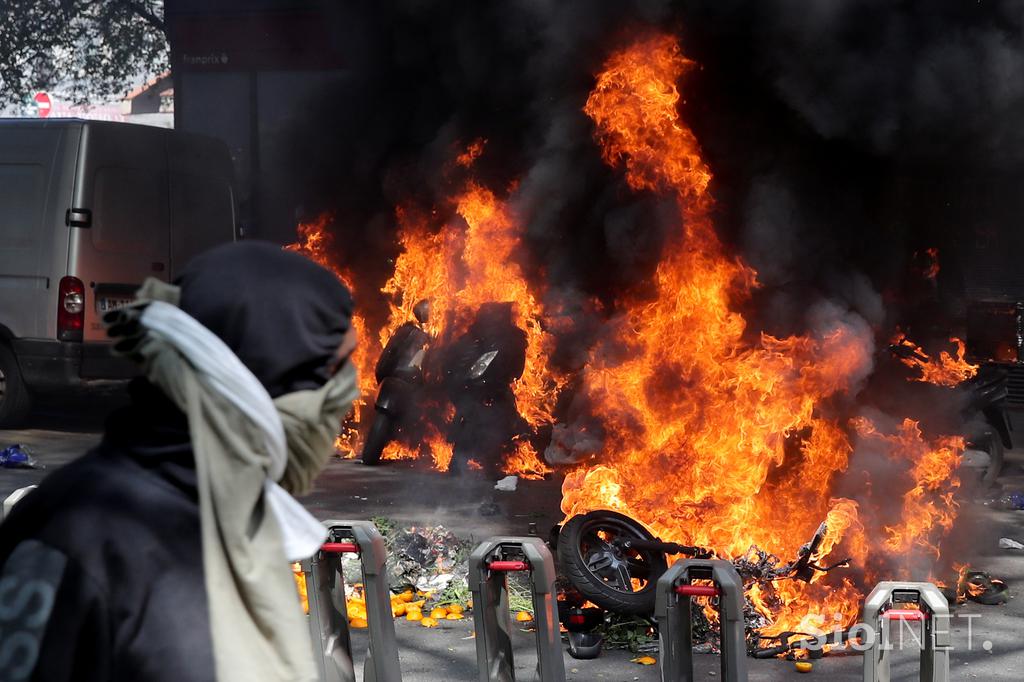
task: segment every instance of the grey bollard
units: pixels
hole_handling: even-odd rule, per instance
[[[386,569],[386,550],[383,538],[370,521],[324,521],[329,530],[329,537],[322,550],[301,564],[306,580],[309,608],[309,623],[321,681],[326,682],[355,682],[345,596],[345,587],[341,564],[341,554],[352,552],[360,555],[367,614],[369,646],[364,666],[363,682],[401,682],[401,674]]]
[[[543,682],[566,682],[555,596],[555,567],[550,551],[541,539],[534,537],[494,537],[478,545],[469,558],[469,586],[472,592],[476,647],[480,682],[514,682],[515,675],[511,635],[512,624],[508,604],[507,571],[529,571],[534,610],[534,620],[538,660],[535,678]]]
[[[922,622],[922,649],[920,657],[920,682],[949,682],[949,659],[952,643],[948,602],[939,589],[932,583],[896,582],[883,582],[878,584],[866,599],[863,612],[863,623],[867,628],[868,647],[864,652],[863,682],[891,682],[890,666],[892,649],[890,639],[889,622],[897,620],[902,628],[904,622]],[[892,608],[897,603],[916,603],[921,611]]]
[[[659,632],[661,678],[662,682],[694,682],[694,672],[691,611],[692,598],[699,596],[718,596],[721,633],[721,679],[725,682],[746,682],[748,678],[743,613],[744,600],[742,580],[731,563],[723,560],[685,559],[676,562],[657,582],[655,614]],[[694,579],[711,580],[715,586],[691,585]]]

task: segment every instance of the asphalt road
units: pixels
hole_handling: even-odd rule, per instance
[[[332,461],[304,503],[320,519],[365,519],[384,515],[404,525],[444,525],[459,535],[479,539],[496,534],[525,535],[533,522],[541,533],[559,521],[559,484],[555,481],[521,481],[515,493],[494,492],[493,481],[478,475],[455,479],[402,464],[367,468],[354,461]],[[972,566],[1007,580],[1013,596],[1008,605],[992,607],[971,604],[955,609],[951,680],[980,680],[985,682],[1024,681],[1024,602],[1017,597],[1019,585],[1024,585],[1024,553],[998,549],[997,540],[1001,535],[1024,540],[1024,512],[1002,511],[970,503],[964,508],[962,523],[970,523],[984,540],[969,560]],[[81,454],[98,441],[104,416],[124,398],[115,390],[45,401],[26,429],[0,432],[0,446],[19,442],[28,446],[46,466],[45,470],[0,470],[0,495],[5,496],[17,488],[37,482],[49,472]],[[443,622],[437,629],[427,629],[400,619],[396,624],[404,680],[413,682],[478,680],[471,621]],[[828,677],[831,682],[860,682],[863,659],[858,655],[841,655],[816,661],[812,676],[800,675],[789,662],[748,660],[752,682]],[[627,651],[607,651],[595,661],[578,661],[564,656],[568,680],[658,681],[658,667],[633,664]],[[521,680],[531,680],[535,657],[529,634],[516,633],[516,666]],[[917,680],[917,651],[896,652],[893,667],[893,681]],[[1011,453],[1012,464],[1000,484],[1010,490],[1024,490],[1024,453]],[[716,656],[696,656],[696,679],[720,679]],[[366,647],[365,633],[356,630],[353,640],[358,666]],[[500,512],[487,517],[479,512],[483,502],[496,502]]]

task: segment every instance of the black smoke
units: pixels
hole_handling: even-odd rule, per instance
[[[1022,200],[1017,179],[1024,166],[1024,3],[950,0],[693,0],[530,0],[468,3],[384,0],[323,4],[339,49],[347,58],[346,74],[302,106],[304,114],[287,133],[291,161],[280,168],[281,181],[294,187],[306,217],[332,211],[339,259],[356,273],[359,306],[379,323],[387,308],[377,294],[397,253],[394,207],[406,205],[443,223],[452,216],[448,197],[464,174],[451,160],[475,139],[488,141],[471,174],[482,184],[510,198],[526,230],[520,262],[531,277],[544,282],[559,346],[553,359],[566,370],[579,369],[593,344],[625,328],[615,307],[624,292],[643,295],[669,235],[679,230],[678,213],[671,198],[628,190],[620,173],[604,164],[582,107],[608,54],[648,31],[670,31],[696,66],[683,78],[681,114],[696,133],[714,177],[715,221],[726,243],[758,270],[761,286],[743,308],[751,331],[782,335],[845,327],[875,338],[877,368],[848,412],[920,418],[927,433],[954,431],[961,417],[953,392],[921,391],[883,350],[897,324],[926,346],[960,332],[966,308],[981,291],[1024,297],[1024,281],[1016,290],[1003,284],[1016,259],[1003,255],[1005,266],[988,267],[994,244],[1010,244]],[[599,450],[600,424],[588,423],[588,407],[570,391],[559,409],[560,421],[588,425],[579,450]],[[918,266],[921,252],[937,246],[942,269],[936,281],[925,281]],[[557,435],[568,441],[585,431]]]
[[[347,74],[302,107],[307,112],[288,134],[294,162],[281,170],[282,180],[297,188],[305,214],[333,210],[347,260],[358,261],[369,284],[382,284],[395,251],[394,207],[407,204],[444,213],[453,182],[452,157],[478,137],[488,141],[473,175],[497,191],[519,182],[512,197],[527,229],[523,265],[546,280],[561,301],[613,300],[625,289],[642,287],[657,262],[666,234],[677,228],[674,210],[663,198],[626,191],[621,175],[601,162],[583,106],[601,63],[611,51],[643,32],[666,29],[679,36],[684,52],[699,65],[683,81],[683,117],[695,128],[713,172],[720,230],[760,273],[764,286],[749,307],[761,326],[777,333],[798,332],[807,321],[803,312],[824,299],[842,301],[879,329],[898,323],[947,328],[962,311],[973,231],[1002,214],[971,199],[987,178],[1016,172],[1024,158],[1024,132],[1017,123],[1024,108],[1024,63],[1019,2],[900,2],[857,0],[811,4],[787,0],[691,2],[613,1],[445,3],[407,0],[326,5]],[[914,254],[932,246],[940,247],[942,300],[929,305],[928,319],[901,319],[920,313],[919,301],[906,299]],[[1013,190],[986,194],[996,205]]]

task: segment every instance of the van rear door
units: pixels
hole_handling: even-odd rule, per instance
[[[0,325],[14,338],[56,338],[56,287],[66,268],[67,244],[64,221],[65,210],[70,205],[80,126],[72,122],[53,124],[6,120],[0,127]]]
[[[135,291],[148,276],[166,279],[169,273],[169,197],[165,130],[143,126],[89,122],[83,126],[73,210],[82,220],[81,226],[72,226],[69,250],[68,274],[80,278],[86,288],[86,305],[83,337],[86,342],[106,340],[101,318],[104,313],[131,300]]]

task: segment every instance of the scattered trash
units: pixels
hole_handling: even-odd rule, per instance
[[[997,605],[1006,603],[1008,599],[1008,585],[1000,579],[992,578],[989,574],[982,571],[975,571],[967,570],[961,574],[958,586],[958,593],[964,595],[968,600],[985,605]]]
[[[527,611],[519,611],[516,615],[516,622],[529,622],[533,621],[533,614]]]
[[[999,547],[1002,549],[1011,549],[1024,550],[1024,544],[1012,539],[1003,537],[999,541]]]
[[[1024,492],[1015,492],[1005,494],[999,498],[999,507],[1008,510],[1024,510]]]
[[[494,487],[496,490],[504,492],[514,492],[517,488],[518,476],[514,475],[509,475],[497,481]]]
[[[642,665],[653,665],[657,663],[656,659],[650,656],[642,656],[637,658],[631,659],[631,662],[636,663]]]
[[[796,671],[800,673],[809,673],[813,671],[813,663],[805,661],[797,661],[794,666]]]
[[[392,530],[386,537],[389,549],[388,572],[389,583],[393,588],[412,587],[420,591],[441,592],[455,580],[465,581],[468,574],[468,545],[442,526]]]
[[[429,628],[437,627],[438,622],[435,618],[431,617],[420,618],[420,625],[424,627]]]
[[[14,444],[0,451],[0,467],[11,469],[42,469],[46,468],[35,459],[27,448],[19,444]]]

